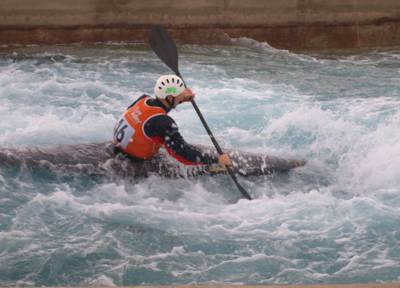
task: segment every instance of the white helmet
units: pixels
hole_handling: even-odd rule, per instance
[[[175,97],[177,96],[185,90],[185,88],[183,80],[179,77],[171,74],[172,75],[166,75],[162,76],[158,79],[154,88],[154,92],[156,97],[162,99],[166,99],[167,96],[171,95]]]

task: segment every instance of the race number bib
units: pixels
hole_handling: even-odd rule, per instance
[[[114,141],[117,145],[118,146],[126,149],[129,143],[133,136],[134,136],[135,132],[134,128],[130,126],[123,116],[118,122],[114,129],[114,138],[113,136]]]

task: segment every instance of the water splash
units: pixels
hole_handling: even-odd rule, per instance
[[[399,281],[400,261],[400,199],[399,76],[400,54],[398,50],[375,51],[354,55],[304,55],[275,49],[266,44],[247,39],[239,39],[229,46],[181,46],[181,70],[187,81],[197,92],[197,102],[223,146],[308,159],[308,166],[292,173],[239,180],[257,197],[254,201],[239,200],[234,186],[225,175],[211,178],[168,180],[153,176],[136,183],[94,181],[84,177],[59,178],[35,171],[0,168],[0,284],[5,285],[111,285],[217,283],[253,284],[383,282]],[[0,59],[0,146],[24,146],[109,141],[113,124],[123,109],[138,95],[152,90],[154,80],[167,71],[149,50],[142,45],[122,43],[115,45],[3,48]],[[208,137],[189,105],[182,105],[178,111],[172,113],[186,139],[193,143],[208,144]]]

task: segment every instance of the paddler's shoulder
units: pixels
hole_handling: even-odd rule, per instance
[[[131,102],[133,103],[129,105],[127,109],[130,109],[131,108],[141,100],[145,98],[150,98],[150,99],[152,98],[148,95],[144,94],[138,98],[133,102]]]
[[[146,100],[146,104],[153,107],[157,107],[161,108],[166,112],[164,113],[168,113],[171,110],[163,104],[158,98],[151,98],[150,96],[150,98]]]
[[[143,95],[136,99],[127,109],[127,110],[131,108],[136,104],[143,99],[147,99],[145,101],[146,105],[153,107],[157,107],[161,108],[167,113],[171,110],[163,104],[159,99],[155,98],[152,97],[146,94],[143,94]]]

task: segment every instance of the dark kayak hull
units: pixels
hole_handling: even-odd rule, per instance
[[[146,177],[152,174],[157,174],[164,177],[192,177],[200,175],[208,175],[225,173],[225,171],[218,169],[214,166],[185,166],[178,163],[163,151],[157,154],[154,158],[144,161],[136,161],[120,153],[115,153],[112,145],[109,141],[104,143],[69,145],[61,145],[45,148],[13,149],[15,148],[0,149],[0,166],[8,166],[32,169],[37,168],[46,168],[63,173],[75,173],[104,176],[109,177],[118,177],[129,178]],[[235,171],[242,176],[254,176],[265,175],[277,172],[284,172],[305,165],[305,161],[290,159],[284,159],[267,155],[238,151],[227,151],[232,159]],[[212,148],[200,146],[198,148],[214,153]]]

